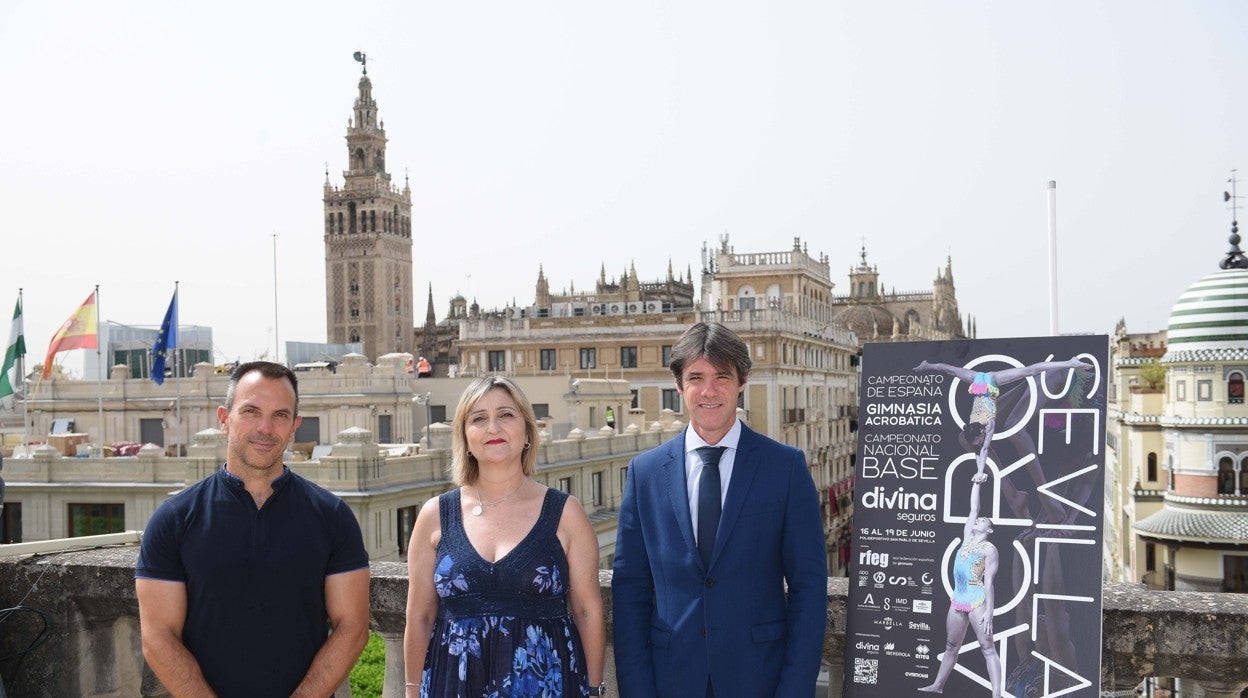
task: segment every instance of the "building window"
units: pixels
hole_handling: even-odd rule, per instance
[[[1182,402],[1186,401],[1186,381],[1180,380],[1175,383],[1176,393],[1176,401]]]
[[[1226,555],[1224,559],[1224,577],[1223,592],[1242,593],[1248,592],[1248,556]]]
[[[491,372],[504,372],[506,369],[506,358],[504,350],[492,350],[488,352],[488,367]]]
[[[294,438],[294,442],[299,443],[319,443],[320,436],[319,417],[308,416],[304,416],[297,430]]]
[[[620,364],[621,368],[637,368],[637,346],[620,347]],[[1242,389],[1242,380],[1241,382],[1241,391]]]
[[[1152,543],[1147,543],[1145,547],[1145,571],[1151,572],[1156,570],[1156,545]]]
[[[619,469],[619,488],[622,494],[626,489],[628,473],[628,468],[629,467],[625,466]]]
[[[1197,380],[1197,401],[1208,401],[1212,400],[1212,381],[1208,380]]]
[[[397,520],[398,542],[399,554],[401,558],[406,558],[409,543],[411,534],[419,508],[418,506],[409,506],[396,508]]]
[[[0,543],[6,544],[22,542],[22,502],[10,502],[0,506]]]
[[[1149,482],[1156,482],[1157,478],[1157,454],[1154,452],[1150,452],[1147,457],[1147,478]]]
[[[676,389],[662,389],[662,409],[669,409],[676,413],[680,413],[682,404],[679,393]]]
[[[596,368],[596,348],[580,348],[580,369],[591,369]]]
[[[671,360],[672,346],[670,345],[663,345],[661,349],[662,355],[662,366],[666,368],[670,367]]]
[[[1242,373],[1238,372],[1233,372],[1230,376],[1227,383],[1228,404],[1243,404],[1244,400],[1244,377]]]
[[[548,419],[550,416],[549,403],[532,403],[532,407],[534,412],[534,417],[537,419]]]
[[[377,435],[378,443],[383,444],[387,444],[394,443],[392,431],[392,415],[378,415],[378,426]]]
[[[118,503],[96,503],[84,504],[68,503],[69,537],[118,533],[125,530],[124,509],[124,504]]]
[[[634,409],[638,409],[640,407],[639,400],[639,389],[631,389],[631,399],[630,408]]]
[[[557,356],[556,349],[540,349],[540,369],[546,371],[552,371],[557,369]]]
[[[1227,455],[1219,459],[1218,472],[1218,494],[1223,495],[1232,495],[1236,493],[1236,475],[1233,459]]]
[[[572,493],[572,477],[564,477],[559,479],[558,484],[558,488],[563,492],[570,494]]]
[[[596,471],[591,474],[592,501],[594,506],[599,507],[604,506],[603,475],[602,471]]]

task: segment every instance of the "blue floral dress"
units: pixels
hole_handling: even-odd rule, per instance
[[[568,494],[548,488],[537,523],[516,547],[493,564],[483,559],[468,540],[463,524],[460,490],[456,489],[439,496],[441,533],[434,576],[435,589],[439,597],[438,615],[426,656],[421,688],[421,697],[497,698],[588,696],[588,680],[582,643],[567,610],[568,562],[556,533]]]

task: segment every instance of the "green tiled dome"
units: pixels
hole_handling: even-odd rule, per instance
[[[1169,320],[1167,339],[1169,354],[1239,353],[1248,348],[1248,270],[1231,268],[1218,271],[1206,276],[1190,286],[1173,307]],[[1168,356],[1172,361],[1178,356]]]

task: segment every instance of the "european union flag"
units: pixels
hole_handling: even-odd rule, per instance
[[[152,350],[153,359],[150,378],[158,384],[164,384],[167,355],[169,350],[176,348],[177,330],[177,289],[172,298]]]

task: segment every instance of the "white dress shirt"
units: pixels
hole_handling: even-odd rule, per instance
[[[703,469],[703,460],[696,450],[701,447],[712,446],[702,439],[692,427],[687,427],[685,438],[685,465],[687,488],[687,495],[693,528],[695,543],[697,542],[698,502],[698,492]],[[736,420],[725,436],[714,446],[726,447],[719,462],[721,510],[729,485],[742,428],[740,420]]]

